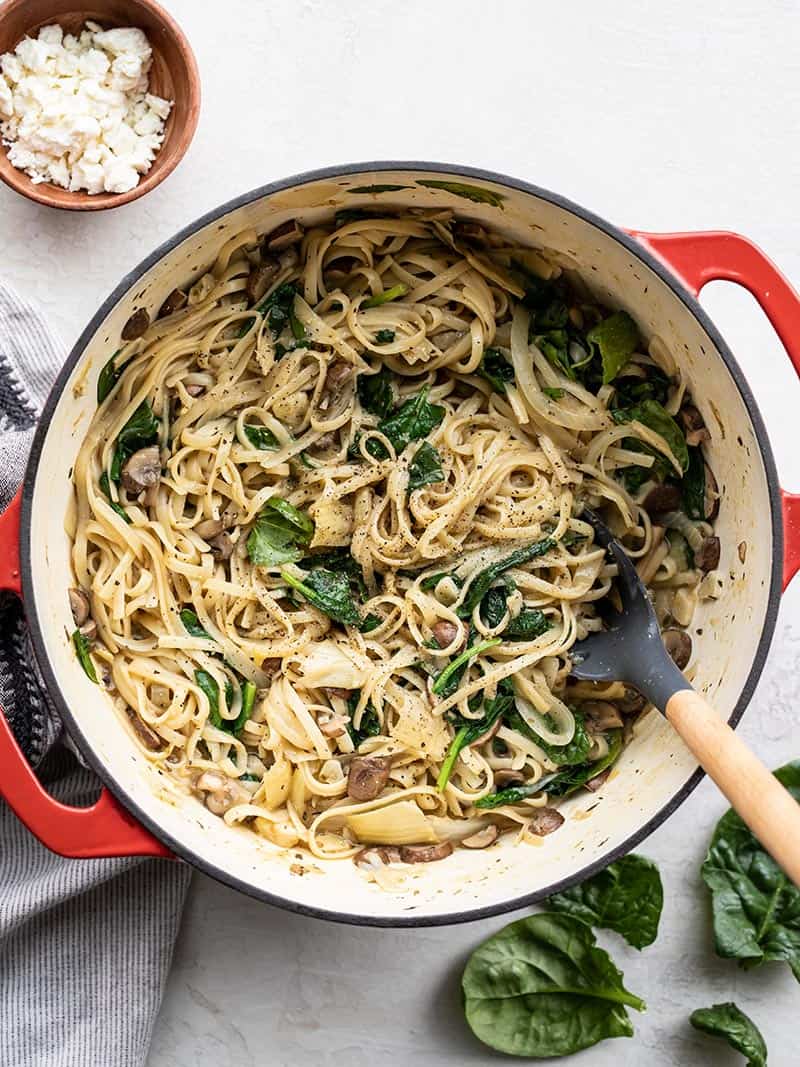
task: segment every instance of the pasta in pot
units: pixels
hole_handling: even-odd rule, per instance
[[[719,492],[701,451],[708,434],[675,364],[658,338],[645,345],[630,315],[601,307],[578,278],[546,252],[508,246],[502,237],[441,211],[393,215],[353,213],[307,231],[294,220],[262,237],[248,230],[229,240],[206,275],[170,295],[154,322],[139,308],[122,331],[123,343],[99,376],[98,408],[74,466],[76,513],[73,543],[75,649],[86,672],[109,690],[144,752],[227,822],[248,827],[281,848],[303,846],[322,859],[353,856],[366,866],[441,859],[457,844],[486,848],[505,830],[541,837],[564,821],[553,803],[580,788],[599,788],[645,702],[620,684],[601,687],[570,681],[570,646],[602,624],[602,606],[616,575],[581,511],[599,508],[650,586],[675,659],[685,667],[692,649],[685,627],[720,557],[712,526]]]

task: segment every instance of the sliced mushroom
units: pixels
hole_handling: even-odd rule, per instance
[[[606,701],[588,701],[582,705],[581,710],[586,714],[586,728],[589,733],[602,733],[609,729],[621,728],[624,724],[618,709],[614,704]]]
[[[251,799],[250,794],[244,787],[234,780],[216,772],[207,771],[200,774],[194,781],[194,789],[198,792],[205,793],[205,805],[213,813],[220,816],[224,815],[230,808],[238,804],[247,803]]]
[[[594,777],[588,780],[585,784],[585,788],[592,792],[597,792],[604,785],[610,774],[612,769],[609,767]]]
[[[185,389],[188,395],[195,398],[201,395],[205,392],[205,386],[198,383],[191,383],[185,386]]]
[[[435,845],[407,845],[400,848],[400,857],[402,862],[409,863],[424,863],[442,860],[451,855],[453,851],[452,842],[446,841]]]
[[[215,558],[222,560],[228,560],[234,551],[234,543],[228,531],[224,531],[213,537],[208,539],[208,543]]]
[[[142,720],[134,709],[126,704],[125,711],[135,732],[145,747],[152,751],[160,750],[162,746],[162,738],[146,724]]]
[[[525,778],[521,771],[506,769],[495,772],[494,777],[494,782],[498,790],[504,789],[523,784],[525,782]]]
[[[695,565],[705,573],[715,569],[719,565],[720,559],[720,539],[715,536],[709,536],[704,539],[699,548],[695,551],[694,556]]]
[[[564,817],[560,812],[553,808],[546,806],[535,810],[528,824],[528,830],[537,836],[545,836],[557,830],[564,822]]]
[[[159,449],[157,445],[152,445],[135,451],[123,464],[121,472],[121,481],[124,488],[131,494],[136,494],[159,483],[161,472],[161,462]]]
[[[719,513],[720,501],[720,495],[717,482],[711,469],[708,464],[705,464],[705,483],[704,506],[704,518],[708,521],[715,519]]]
[[[460,633],[463,644],[464,632],[464,628],[458,624],[449,620],[441,620],[432,627],[432,634],[438,644],[440,649],[448,647],[458,638]]]
[[[246,294],[249,302],[254,305],[264,296],[268,289],[271,281],[280,271],[280,264],[277,258],[268,255],[263,257],[261,263],[257,266],[252,268],[248,276],[246,287]]]
[[[461,844],[466,847],[472,849],[480,849],[488,847],[496,841],[499,833],[497,826],[493,824],[489,824],[479,831],[461,840]]]
[[[683,630],[672,628],[662,632],[662,638],[667,651],[679,669],[683,670],[690,660],[692,652],[692,642],[690,636]]]
[[[654,486],[647,494],[641,505],[649,515],[658,515],[673,511],[680,507],[681,501],[681,492],[677,486],[668,484]]]
[[[70,606],[75,624],[79,627],[83,625],[89,617],[90,613],[90,601],[88,596],[82,589],[76,588],[71,588],[68,592]]]
[[[470,743],[469,747],[478,747],[490,740],[497,734],[502,724],[501,717],[498,717],[490,727]]]
[[[645,697],[632,687],[626,687],[625,691],[625,695],[619,703],[619,708],[623,714],[633,714],[642,710],[645,706],[647,702]]]
[[[336,394],[352,375],[353,367],[349,364],[340,360],[336,360],[328,367],[325,379],[325,391],[331,394]]]
[[[162,305],[158,313],[158,318],[162,318],[174,313],[184,307],[187,303],[188,298],[186,293],[182,290],[176,287],[168,296]]]
[[[133,340],[142,336],[146,331],[150,324],[150,318],[147,310],[143,308],[139,308],[132,314],[123,327],[121,333],[122,340],[127,341]]]
[[[341,716],[334,715],[326,719],[319,719],[318,724],[320,731],[325,737],[332,738],[343,736],[346,732],[347,724],[348,720]]]
[[[282,665],[282,660],[278,657],[271,657],[264,660],[261,665],[262,671],[269,676],[272,676],[280,670]]]
[[[296,247],[292,246],[281,252],[278,258],[281,270],[285,271],[293,269],[299,262],[299,253]]]
[[[224,525],[222,521],[218,519],[206,519],[197,524],[194,528],[194,532],[205,540],[209,539],[216,536],[223,531]]]
[[[379,796],[388,781],[392,763],[391,757],[357,756],[351,762],[349,771],[347,793],[353,799],[359,801],[365,801],[374,799]]]
[[[400,862],[400,849],[393,846],[374,846],[361,850],[353,856],[353,861],[358,865],[374,866],[373,860],[376,860],[385,865],[395,862]]]
[[[293,219],[288,221],[275,229],[265,239],[266,246],[270,252],[280,251],[287,248],[291,245],[298,243],[303,238],[304,230],[297,220]]]
[[[455,220],[452,226],[453,237],[465,240],[482,241],[486,237],[486,232],[480,224],[474,221],[468,220]]]
[[[79,628],[79,632],[87,641],[92,642],[96,639],[98,629],[95,620],[89,617]]]
[[[438,348],[443,351],[449,348],[464,337],[464,333],[454,330],[445,330],[436,334],[432,339]]]
[[[352,696],[352,690],[339,687],[325,687],[326,693],[332,697],[338,697],[339,699],[347,701]]]
[[[698,409],[692,405],[686,405],[679,411],[679,419],[685,431],[687,445],[694,447],[711,439],[703,419]]]

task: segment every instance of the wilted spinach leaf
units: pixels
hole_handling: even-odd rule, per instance
[[[103,367],[98,378],[97,389],[97,401],[100,405],[111,392],[124,371],[132,361],[134,357],[131,357],[119,367],[116,366],[116,359],[119,354],[119,349],[111,357]]]
[[[392,385],[393,375],[387,366],[383,365],[377,374],[359,376],[357,384],[358,395],[362,406],[365,410],[382,418],[386,418],[391,411],[394,403]]]
[[[509,555],[495,562],[478,574],[472,581],[466,597],[458,609],[458,613],[461,618],[468,618],[477,604],[481,602],[485,594],[501,574],[510,569],[521,565],[544,554],[555,546],[556,542],[548,537],[532,544],[516,550]]]
[[[128,457],[138,450],[156,443],[158,436],[159,423],[154,414],[148,400],[144,400],[139,406],[121,430],[117,438],[116,447],[111,466],[110,477],[116,484],[120,481],[122,467]]]
[[[303,549],[312,539],[314,532],[314,523],[307,514],[278,497],[272,497],[266,503],[256,519],[247,540],[247,554],[253,564],[269,567],[299,560],[303,554]]]
[[[696,520],[705,519],[705,464],[700,446],[688,447],[689,460],[688,466],[681,484],[683,509],[689,518]]]
[[[445,788],[461,751],[472,744],[491,728],[498,718],[502,717],[514,704],[513,688],[509,685],[503,686],[504,678],[498,687],[498,692],[495,698],[484,702],[483,716],[477,720],[458,719],[456,732],[441,767],[437,782],[437,788],[440,792]]]
[[[585,336],[592,352],[599,351],[603,370],[602,378],[603,384],[608,384],[614,380],[639,345],[639,331],[634,321],[625,311],[617,311],[590,329]]]
[[[378,344],[386,344],[394,342],[396,335],[395,331],[391,329],[381,329],[376,332],[375,339]]]
[[[190,636],[212,640],[211,636],[202,626],[199,621],[197,614],[191,609],[183,609],[180,613],[180,618],[183,625]]]
[[[495,391],[505,394],[507,385],[514,383],[515,379],[514,369],[500,350],[496,348],[488,347],[484,352],[479,366],[476,373],[490,383]]]
[[[657,866],[650,860],[635,854],[630,854],[613,863],[589,879],[548,899],[547,906],[582,920],[591,926],[611,929],[623,936],[628,943],[641,950],[656,940],[663,903],[663,887]]]
[[[409,474],[408,491],[410,492],[428,485],[443,481],[445,476],[440,455],[436,449],[426,441],[417,450],[409,466]]]
[[[608,747],[606,755],[595,761],[569,767],[565,770],[560,772],[543,787],[550,797],[564,797],[569,796],[612,765],[619,756],[623,746],[621,728],[606,732]]]
[[[72,635],[72,639],[78,660],[85,673],[93,683],[98,684],[98,681],[95,667],[90,655],[90,650],[91,646],[89,640],[81,633],[79,629],[75,629]]]
[[[484,203],[497,207],[501,207],[505,196],[492,190],[470,184],[452,181],[428,179],[429,180],[417,180],[417,184],[425,187],[445,190],[453,194],[477,203]]]
[[[426,386],[414,397],[408,399],[390,416],[379,422],[377,427],[390,441],[398,455],[411,441],[423,438],[442,422],[446,409],[439,405],[431,404],[426,400],[430,388]],[[366,445],[367,451],[377,459],[387,459],[388,453],[382,442],[371,438]]]
[[[759,1030],[750,1018],[731,1001],[714,1005],[710,1008],[695,1010],[690,1017],[690,1022],[693,1027],[712,1036],[721,1038],[747,1058],[749,1067],[767,1067],[767,1047]]]
[[[195,682],[208,698],[210,709],[209,719],[214,727],[231,731],[234,724],[233,720],[222,720],[219,709],[219,695],[220,689],[215,677],[203,669],[197,669],[195,673]],[[226,707],[230,708],[234,698],[233,683],[226,677],[225,692]]]
[[[245,435],[254,448],[261,450],[270,450],[274,451],[280,449],[280,444],[274,433],[266,427],[260,424],[244,424],[244,431]]]
[[[303,595],[307,601],[315,606],[335,621],[348,625],[353,625],[363,630],[373,629],[376,624],[373,616],[362,619],[355,601],[347,574],[342,572],[338,573],[320,567],[312,570],[301,580],[285,570],[280,571],[286,583]]]
[[[538,609],[523,609],[518,616],[510,621],[503,633],[504,638],[531,641],[545,633],[551,625],[544,613]]]
[[[689,461],[688,450],[683,432],[675,421],[661,404],[651,398],[629,408],[615,409],[610,413],[618,424],[638,421],[663,437],[684,472],[688,469]]]
[[[112,498],[109,479],[106,471],[103,471],[99,480],[99,486],[101,490],[107,498],[111,507],[126,523],[131,524],[132,520],[125,509],[117,502]]]
[[[509,728],[529,739],[543,751],[550,761],[557,765],[570,766],[583,765],[591,746],[591,740],[585,728],[584,717],[580,712],[574,710],[575,728],[573,737],[568,744],[559,746],[546,741],[532,728],[528,724],[519,712],[515,709],[506,716],[506,721]]]
[[[749,969],[770,961],[785,961],[800,982],[800,891],[759,843],[737,814],[731,808],[717,823],[701,872],[703,880],[711,891],[716,953],[722,957],[739,959],[742,966]],[[789,791],[800,802],[800,759],[784,766],[774,772],[775,776]]]
[[[379,293],[374,294],[362,302],[361,307],[365,309],[381,306],[386,303],[392,302],[400,298],[406,294],[408,290],[405,284],[399,283]]]
[[[363,710],[358,730],[353,726],[352,719],[361,697],[361,689],[352,692],[347,701],[347,706],[351,721],[347,725],[347,731],[356,750],[363,741],[371,737],[379,735],[381,731],[381,725],[376,711],[371,701],[368,701]]]
[[[513,923],[485,941],[470,957],[462,979],[466,1019],[475,1036],[489,1046],[511,1055],[541,1058],[568,1055],[612,1037],[632,1036],[634,1030],[624,1006],[644,1011],[644,1001],[624,988],[622,975],[605,951],[596,947],[594,934],[586,924],[568,915],[540,913]]]

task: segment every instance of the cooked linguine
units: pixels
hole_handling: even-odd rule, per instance
[[[573,267],[551,253],[509,246],[502,238],[444,212],[408,212],[399,217],[354,212],[307,231],[293,221],[263,237],[249,230],[229,240],[206,275],[171,294],[152,325],[145,310],[134,313],[98,384],[99,405],[75,464],[74,578],[75,648],[88,674],[109,690],[147,756],[231,824],[244,824],[281,848],[303,845],[320,858],[356,857],[367,866],[442,858],[456,843],[485,848],[503,831],[542,836],[564,821],[553,803],[581,788],[599,789],[628,737],[644,700],[620,684],[602,687],[570,681],[570,646],[601,625],[615,573],[581,511],[599,509],[649,584],[674,657],[684,667],[692,649],[686,632],[698,595],[714,596],[719,545],[711,530],[717,493],[701,449],[708,436],[677,365],[657,337],[646,346],[629,315],[600,306]]]

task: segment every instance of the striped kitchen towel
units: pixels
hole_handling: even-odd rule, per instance
[[[150,859],[66,860],[47,851],[0,800],[0,1064],[4,1067],[136,1067],[145,1063],[156,1014],[159,1008],[190,876],[189,868],[175,861]],[[65,748],[61,723],[45,692],[32,655],[21,605],[16,598],[0,593],[0,702],[25,753],[52,794],[67,804],[86,805],[98,793],[99,781]],[[61,350],[38,313],[0,282],[0,511],[6,507],[21,481],[37,418],[61,362]]]

